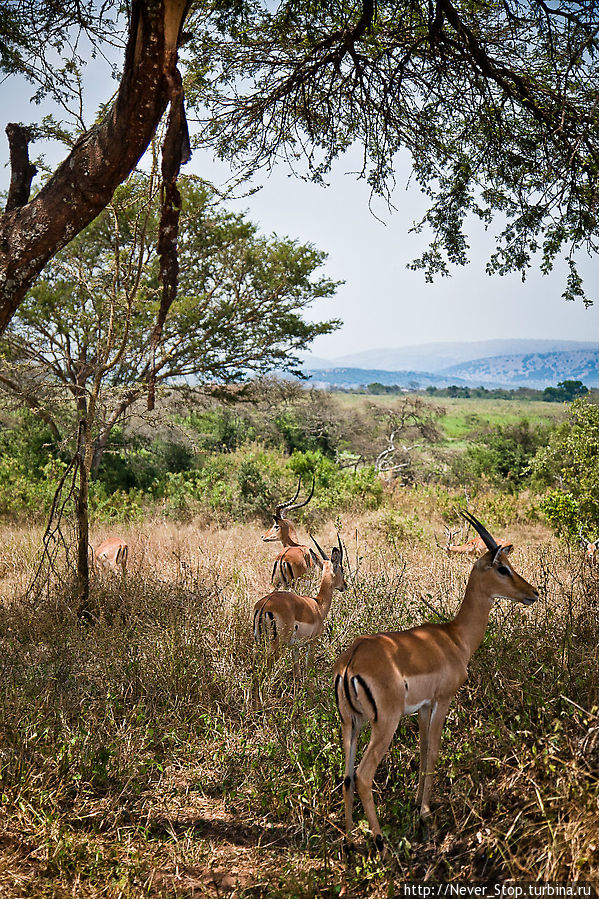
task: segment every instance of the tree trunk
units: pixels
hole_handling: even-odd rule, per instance
[[[91,612],[89,596],[89,540],[88,475],[86,463],[87,433],[86,420],[81,420],[79,426],[78,454],[79,486],[76,502],[77,536],[77,612],[79,618],[89,619]]]
[[[4,213],[0,218],[0,333],[4,330],[25,294],[48,260],[98,215],[110,200],[115,189],[131,172],[146,149],[171,97],[172,85],[176,84],[177,44],[189,0],[132,0],[130,28],[120,89],[115,103],[101,121],[80,137],[70,153],[51,178],[31,202]]]

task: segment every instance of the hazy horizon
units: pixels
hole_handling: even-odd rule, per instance
[[[592,348],[599,348],[599,339],[580,340],[576,339],[556,337],[545,338],[529,337],[504,337],[500,338],[469,339],[459,340],[435,340],[423,342],[398,345],[363,347],[358,351],[331,356],[330,361],[369,352],[396,352],[408,350],[419,350],[431,347],[448,347],[466,344],[480,346],[481,344],[514,342],[527,343],[570,344],[582,347]],[[323,356],[319,353],[316,353],[312,350],[307,350],[300,353],[300,356]]]

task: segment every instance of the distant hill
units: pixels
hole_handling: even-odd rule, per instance
[[[599,341],[589,342],[562,340],[519,339],[497,339],[482,341],[442,342],[395,348],[374,349],[326,360],[321,357],[311,357],[306,355],[304,364],[305,370],[342,369],[358,369],[396,372],[442,372],[449,368],[466,362],[475,361],[490,357],[557,353],[561,352],[599,350]]]
[[[473,386],[493,384],[508,387],[525,386],[535,388],[544,388],[565,379],[579,379],[588,387],[599,387],[599,350],[584,350],[578,349],[561,352],[531,353],[489,357],[470,361],[444,369],[440,374],[446,379],[456,378]]]
[[[376,382],[386,385],[397,385],[401,387],[411,388],[425,387],[429,385],[444,387],[455,384],[467,387],[467,382],[452,375],[449,379],[441,374],[416,371],[390,371],[375,369],[365,369],[346,367],[336,367],[338,368],[316,369],[306,370],[306,374],[310,376],[310,385],[317,387],[331,387],[358,388]]]
[[[521,386],[539,389],[554,385],[565,379],[579,379],[588,387],[599,387],[599,349],[569,350],[560,352],[526,353],[480,358],[445,368],[441,371],[403,370],[388,371],[383,369],[340,366],[305,370],[314,386],[335,386],[349,388],[357,388],[376,382],[386,385],[397,385],[401,387],[424,387],[429,386],[446,387],[451,385],[494,388],[516,388]]]

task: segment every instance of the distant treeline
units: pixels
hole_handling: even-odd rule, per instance
[[[373,382],[362,388],[353,389],[346,392],[376,395],[392,395],[409,392],[422,392],[429,396],[459,398],[513,399],[518,400],[526,399],[550,402],[571,402],[578,397],[589,394],[589,389],[579,380],[565,380],[558,383],[556,387],[548,387],[542,390],[525,387],[513,389],[502,388],[488,389],[482,386],[472,387],[453,385],[443,388],[430,385],[423,389],[414,383],[408,387],[397,385],[385,385],[379,382]]]

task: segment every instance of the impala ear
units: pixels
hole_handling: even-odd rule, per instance
[[[310,549],[310,553],[313,561],[316,565],[318,567],[322,570],[322,561],[314,551],[311,547]]]
[[[500,546],[497,550],[494,555],[492,564],[495,565],[498,561],[500,554],[509,555],[513,549],[513,545],[508,545],[506,546]]]
[[[333,547],[331,551],[331,560],[334,569],[337,569],[341,563],[342,559],[342,551],[337,547]]]

